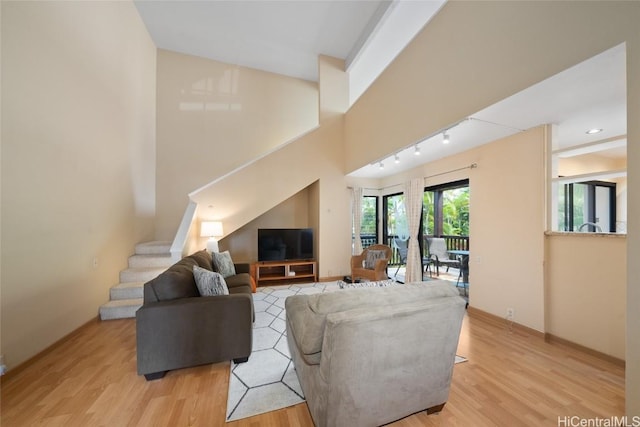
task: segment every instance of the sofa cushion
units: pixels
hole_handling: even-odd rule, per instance
[[[200,267],[213,272],[212,258],[211,254],[205,249],[204,249],[188,256],[187,258],[192,258],[197,264]]]
[[[193,274],[193,266],[198,264],[193,258],[188,257],[179,261],[157,277],[149,282],[155,294],[158,301],[164,301],[182,298],[198,297],[199,293],[195,281]]]
[[[199,292],[201,296],[229,295],[229,292],[225,281],[220,273],[214,272],[198,266],[193,266],[193,274]]]
[[[389,287],[372,287],[342,290],[333,292],[309,295],[299,295],[288,297],[285,302],[287,317],[291,318],[290,323],[295,340],[303,354],[310,355],[321,351],[327,314],[334,313],[365,307],[374,307],[398,304],[413,303],[420,299],[441,298],[455,296],[459,298],[459,294],[454,285],[444,281],[432,281],[430,282],[419,282]]]
[[[236,270],[229,251],[225,251],[221,253],[216,252],[212,253],[213,263],[214,270],[220,273],[225,278],[236,275]]]

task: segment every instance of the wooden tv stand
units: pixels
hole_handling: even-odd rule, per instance
[[[264,286],[271,282],[284,281],[298,281],[305,280],[309,282],[317,282],[317,263],[313,260],[298,260],[296,261],[267,261],[257,262],[253,264],[251,269],[257,286]]]

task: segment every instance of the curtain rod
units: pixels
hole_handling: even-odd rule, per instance
[[[435,177],[467,169],[474,169],[478,167],[477,163],[473,163],[468,166],[466,166],[446,171],[431,175],[426,176],[422,179],[425,180]],[[363,190],[368,190],[379,191],[400,186],[405,185],[401,183],[400,184],[396,184],[385,187],[377,188],[371,188],[363,187]],[[353,186],[348,186],[347,189],[353,189]]]

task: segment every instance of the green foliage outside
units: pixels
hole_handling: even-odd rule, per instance
[[[443,235],[469,236],[469,187],[465,187],[443,191]]]
[[[442,201],[443,205],[442,212],[442,234],[454,236],[469,236],[469,187],[463,187],[449,190],[442,191]],[[435,192],[428,191],[424,193],[423,202],[423,215],[425,227],[424,235],[434,235],[435,225],[435,219],[434,206]]]
[[[585,194],[587,190],[587,185],[577,183],[575,184],[570,184],[560,185],[558,188],[558,230],[563,231],[576,231],[577,227],[585,222],[586,222],[585,214],[586,208]],[[569,224],[565,221],[567,214],[566,210],[567,204],[568,190],[571,185],[573,188],[573,229],[569,229]]]
[[[443,234],[455,236],[469,236],[469,187],[464,187],[442,191],[443,213]],[[386,197],[388,217],[388,224],[387,235],[403,238],[408,237],[409,233],[403,194]],[[376,197],[364,196],[362,203],[361,235],[376,235]],[[423,198],[423,220],[424,228],[423,235],[433,235],[435,230],[434,221],[434,192],[425,191]]]
[[[361,235],[376,235],[376,207],[377,197],[365,196],[362,201],[362,207],[361,230]]]

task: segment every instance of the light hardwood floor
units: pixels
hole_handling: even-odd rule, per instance
[[[169,372],[164,379],[148,382],[136,374],[135,319],[90,322],[71,338],[24,369],[2,379],[1,423],[2,427],[17,426],[224,426],[230,364],[222,363]],[[455,365],[449,401],[442,412],[436,415],[416,414],[394,423],[394,427],[431,426],[558,426],[558,417],[605,418],[624,415],[624,368],[560,344],[545,343],[542,338],[471,313],[465,317],[458,353],[469,358],[468,362]],[[228,427],[251,426],[314,426],[305,403],[288,408],[230,423]]]

